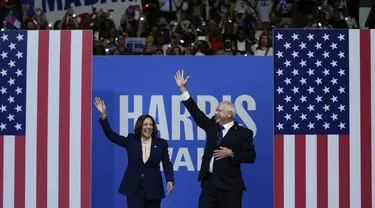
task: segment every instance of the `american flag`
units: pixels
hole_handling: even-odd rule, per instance
[[[374,208],[375,190],[375,111],[375,30],[367,30],[275,29],[273,34],[274,50],[274,208]]]
[[[92,31],[74,31],[0,31],[0,38],[0,200],[0,208],[53,208],[74,207],[90,208],[91,150],[91,103],[92,45]]]

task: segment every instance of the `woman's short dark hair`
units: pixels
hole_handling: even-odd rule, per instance
[[[150,118],[152,121],[153,127],[153,131],[151,135],[152,139],[155,139],[157,137],[157,133],[158,131],[156,123],[153,117],[149,115],[142,115],[137,119],[134,129],[135,136],[136,135],[140,137],[141,137],[141,133],[143,124],[145,119],[148,118]]]

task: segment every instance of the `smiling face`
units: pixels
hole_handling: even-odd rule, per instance
[[[215,113],[215,122],[220,125],[224,125],[224,124],[228,123],[233,120],[234,115],[232,111],[231,110],[230,104],[226,102],[221,102],[217,107]]]
[[[141,136],[146,139],[147,139],[151,138],[153,131],[153,123],[151,119],[149,118],[145,118],[143,122],[141,132]]]
[[[141,115],[137,120],[134,128],[134,132],[137,136],[147,140],[151,138],[153,138],[157,137],[157,132],[158,132],[156,123],[155,122],[154,118],[149,115]]]

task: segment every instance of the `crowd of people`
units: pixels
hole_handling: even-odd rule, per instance
[[[13,6],[4,6],[4,2],[0,5],[1,13],[16,12],[24,29],[35,30],[52,29],[56,30],[73,29],[92,29],[94,37],[93,55],[232,55],[259,56],[273,56],[272,37],[272,28],[358,28],[358,1],[354,0],[232,0],[165,0],[174,3],[169,9],[163,11],[162,6],[149,4],[141,6],[137,5],[123,7],[124,13],[120,22],[115,22],[111,17],[111,11],[98,10],[94,7],[86,14],[75,14],[73,9],[68,10],[61,19],[53,23],[49,22],[41,9],[33,7],[31,14],[29,5]],[[375,18],[374,9],[371,10],[367,23],[370,28],[374,26]],[[132,44],[127,44],[127,40],[133,38],[141,41],[135,49]]]

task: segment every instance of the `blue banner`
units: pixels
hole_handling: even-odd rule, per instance
[[[107,114],[112,128],[117,132],[123,135],[133,132],[134,123],[140,114],[150,114],[156,119],[160,136],[168,141],[171,160],[174,166],[176,184],[174,192],[162,201],[162,207],[194,208],[198,206],[199,195],[201,190],[200,184],[197,180],[200,167],[200,159],[203,153],[205,142],[205,133],[198,128],[181,102],[180,94],[174,79],[175,72],[182,69],[191,77],[188,82],[187,87],[191,95],[196,101],[198,105],[207,115],[212,116],[217,104],[223,100],[230,100],[235,104],[238,114],[236,119],[240,124],[253,130],[255,134],[254,141],[257,153],[257,158],[254,164],[242,164],[243,175],[247,189],[243,196],[243,207],[262,207],[269,208],[273,206],[273,129],[272,125],[273,103],[272,95],[273,89],[272,57],[214,56],[201,57],[175,56],[156,57],[152,56],[116,56],[112,57],[93,57],[93,98],[99,96],[104,100],[107,106]],[[126,208],[126,197],[117,192],[118,188],[127,165],[127,154],[124,149],[110,142],[105,136],[98,122],[99,114],[93,105],[92,140],[92,208],[110,207],[117,208]]]
[[[75,8],[77,7],[93,5],[98,4],[114,3],[121,2],[133,2],[133,0],[37,0],[38,4],[41,2],[42,8],[42,10],[46,12],[47,11],[52,12],[56,10],[56,6],[58,11],[65,10],[67,10],[71,8]],[[33,1],[35,4],[35,0]]]

